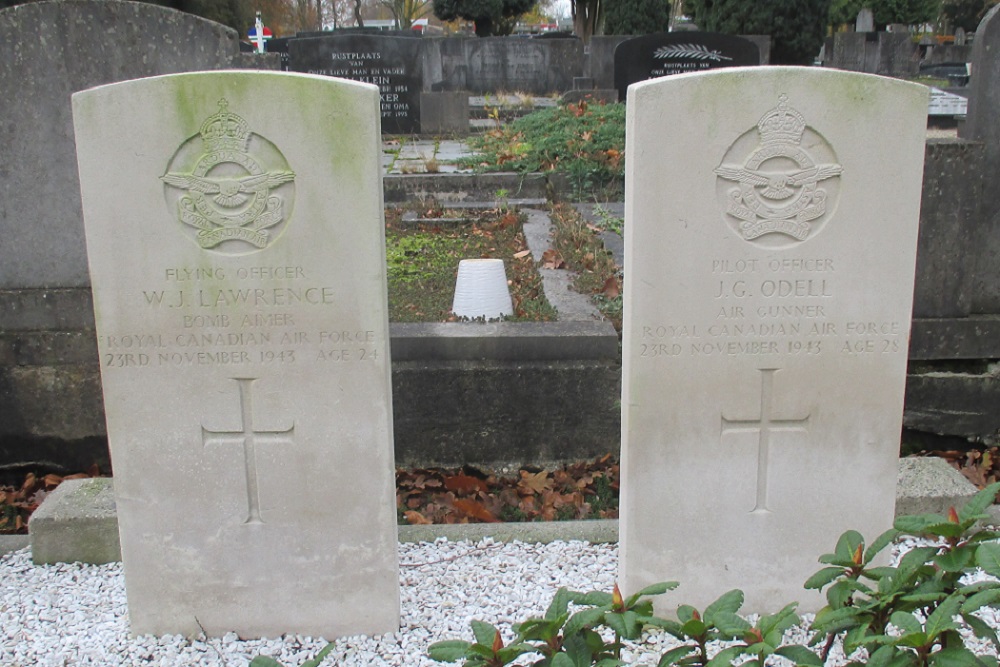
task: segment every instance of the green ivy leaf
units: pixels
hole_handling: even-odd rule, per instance
[[[629,633],[629,625],[624,616],[624,614],[609,612],[604,614],[603,622],[621,637],[628,637]]]
[[[864,556],[864,565],[869,564],[872,560],[898,537],[899,531],[893,528],[884,532],[876,538],[866,550]]]
[[[331,642],[325,647],[311,660],[306,661],[299,667],[318,667],[323,662],[327,655],[331,653],[335,648],[335,644]]]
[[[977,565],[983,569],[988,574],[995,577],[1000,577],[1000,544],[994,543],[982,543],[977,548],[975,559]]]
[[[535,652],[535,647],[527,644],[512,644],[497,651],[496,656],[501,662],[502,664],[506,664],[512,661],[521,655],[526,653]]]
[[[971,614],[963,613],[961,615],[966,624],[971,628],[973,632],[977,637],[991,641],[1000,652],[1000,638],[995,630],[991,626],[981,619]]]
[[[978,667],[979,663],[975,655],[969,650],[963,646],[948,646],[948,647],[930,654],[927,664],[932,667]]]
[[[441,662],[454,662],[463,658],[467,657],[468,651],[471,646],[470,642],[458,640],[447,640],[431,644],[428,648],[428,656],[432,659]],[[269,665],[260,665],[259,667],[273,667]],[[258,666],[251,662],[251,667],[258,667]]]
[[[580,611],[570,617],[566,623],[563,631],[565,636],[569,636],[575,634],[585,628],[591,627],[602,622],[606,610],[598,608],[593,608]]]
[[[738,646],[725,648],[714,656],[706,663],[705,667],[731,667],[732,661],[743,653],[743,648]]]
[[[575,592],[569,591],[571,601],[579,605],[598,606],[611,606],[613,601],[613,594],[600,591],[580,592]]]
[[[631,608],[636,602],[640,598],[644,596],[652,596],[661,595],[678,587],[679,583],[674,580],[669,582],[662,582],[645,587],[636,593],[628,597],[626,601],[626,607]]]
[[[919,537],[924,535],[928,527],[936,524],[947,523],[947,518],[938,514],[924,514],[920,515],[906,515],[895,518],[894,527],[898,531]]]
[[[868,635],[870,627],[870,623],[865,623],[852,627],[845,634],[843,639],[844,651],[846,655],[849,655],[864,644],[864,642]]]
[[[811,667],[822,667],[823,663],[820,657],[812,651],[802,646],[794,645],[779,647],[775,652],[779,655],[793,661],[797,665],[805,665]]]
[[[820,570],[814,574],[805,582],[804,587],[807,589],[813,589],[820,590],[845,572],[844,567],[827,567]]]
[[[933,557],[933,562],[940,568],[946,572],[959,572],[971,566],[976,549],[968,546],[960,546]]]
[[[695,652],[695,647],[686,645],[684,646],[676,647],[665,652],[661,657],[657,664],[657,667],[668,667],[678,662],[687,656]]]
[[[892,614],[889,621],[904,634],[923,632],[923,626],[919,620],[910,613],[898,611]]]
[[[864,544],[864,538],[858,531],[852,530],[848,530],[841,535],[835,548],[835,555],[838,559],[854,565],[854,556],[858,547]]]
[[[1000,490],[1000,482],[996,482],[986,487],[970,499],[957,513],[961,522],[982,518],[987,508],[993,504]]]
[[[678,619],[681,623],[685,623],[695,617],[698,613],[694,606],[683,604],[678,606],[677,613]]]
[[[249,663],[250,667],[283,667],[282,663],[268,656],[257,656]]]
[[[707,624],[718,625],[714,619],[717,614],[723,612],[731,614],[737,613],[742,606],[745,598],[743,591],[736,588],[725,593],[705,608],[703,618]]]
[[[958,628],[958,625],[953,621],[953,616],[958,615],[960,611],[961,605],[964,600],[960,595],[955,594],[943,600],[933,612],[928,617],[925,626],[928,640],[932,641],[945,631]]]
[[[961,524],[948,521],[928,525],[925,529],[925,534],[953,538],[959,537],[966,531]]]
[[[491,648],[495,637],[498,631],[496,627],[488,623],[477,620],[472,620],[471,625],[477,643],[481,644]]]
[[[685,637],[680,623],[672,620],[659,618],[658,616],[645,619],[645,622],[649,625],[662,629],[669,634],[679,639],[684,639]]]
[[[564,614],[568,611],[568,606],[572,599],[570,591],[564,587],[560,587],[557,591],[545,613],[545,619],[552,620]]]
[[[726,611],[719,611],[714,616],[714,625],[725,638],[735,638],[740,637],[747,631],[753,627],[750,623],[741,617],[734,613]]]
[[[1000,601],[1000,588],[993,588],[975,593],[967,598],[962,606],[962,612],[967,613],[971,613],[985,606],[997,606]]]
[[[834,634],[865,623],[863,612],[855,607],[843,607],[839,608],[825,607],[817,613],[811,626],[812,630],[825,634]]]
[[[849,579],[845,579],[835,583],[827,589],[826,595],[829,605],[835,609],[843,607],[847,604],[850,598],[857,590],[856,582]]]
[[[877,650],[870,654],[868,662],[868,667],[888,667],[897,653],[897,649],[890,645],[884,645],[877,649]]]
[[[700,620],[692,618],[692,619],[682,624],[681,629],[688,637],[700,637],[706,633],[708,629],[707,624]]]
[[[968,543],[976,543],[1000,539],[1000,531],[994,530],[981,530],[968,537]]]
[[[552,659],[550,663],[550,667],[581,667],[585,664],[589,665],[590,661],[589,658],[586,663],[579,663],[573,660],[568,654],[562,653],[557,653]]]

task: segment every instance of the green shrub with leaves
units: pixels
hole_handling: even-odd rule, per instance
[[[445,641],[430,645],[430,658],[451,663],[463,659],[471,666],[501,667],[530,652],[541,656],[533,665],[544,667],[609,667],[621,664],[622,641],[639,638],[644,627],[658,627],[681,642],[660,656],[658,667],[766,667],[780,657],[804,667],[823,667],[839,638],[847,656],[862,655],[847,667],[996,667],[998,660],[975,655],[966,645],[960,631],[964,629],[990,641],[1000,652],[1000,637],[976,612],[985,608],[1000,609],[1000,582],[991,580],[969,583],[966,576],[977,567],[1000,579],[1000,532],[981,527],[988,508],[1000,492],[1000,482],[981,490],[962,510],[951,509],[947,516],[932,514],[898,517],[893,528],[866,545],[860,533],[848,530],[839,539],[833,552],[819,557],[825,566],[805,582],[806,589],[825,590],[827,605],[817,613],[810,628],[814,632],[808,646],[782,643],[785,631],[801,622],[793,602],[774,614],[762,615],[753,624],[739,614],[745,596],[739,589],[727,592],[701,612],[683,603],[677,609],[677,620],[655,617],[651,597],[676,588],[676,581],[654,585],[624,599],[619,591],[580,593],[560,588],[542,619],[530,619],[514,627],[517,639],[505,647],[498,629],[486,623],[472,622],[477,642]],[[880,564],[879,555],[897,539],[909,537],[930,540],[931,544],[910,549],[894,566]],[[614,640],[605,640],[600,628],[613,630]]]
[[[540,110],[470,140],[471,147],[480,154],[463,162],[468,165],[487,171],[514,171],[523,173],[556,171],[566,174],[574,188],[582,192],[604,191],[603,196],[621,193],[624,187],[625,109],[623,104],[604,104],[583,102]]]
[[[616,586],[613,592],[576,592],[560,587],[542,619],[530,619],[515,627],[516,638],[511,644],[504,646],[499,630],[492,625],[478,621],[471,622],[476,643],[457,640],[437,642],[429,647],[428,655],[437,661],[452,662],[464,659],[468,667],[503,667],[525,653],[536,653],[542,657],[532,665],[539,667],[582,667],[586,666],[611,667],[622,664],[620,657],[623,639],[638,639],[645,625],[656,623],[651,596],[663,594],[677,586],[676,582],[666,582],[648,587],[625,599]],[[607,627],[614,633],[614,641],[606,642],[596,628]],[[582,608],[571,612],[570,603]]]
[[[895,526],[866,547],[861,535],[851,530],[841,536],[834,553],[821,556],[820,562],[828,564],[806,582],[806,588],[825,589],[828,605],[818,612],[812,626],[815,643],[827,638],[820,656],[825,660],[837,636],[842,638],[846,655],[864,646],[869,652],[868,665],[895,667],[925,666],[962,667],[988,664],[965,646],[959,631],[964,625],[980,638],[988,639],[1000,650],[997,633],[974,613],[981,608],[1000,606],[1000,583],[992,581],[964,584],[963,577],[976,566],[991,576],[1000,577],[1000,532],[976,528],[1000,490],[1000,482],[986,487],[958,512],[952,509],[947,516],[932,514],[898,517]],[[932,546],[918,546],[906,553],[894,567],[872,565],[877,555],[898,538],[908,536],[936,540]]]

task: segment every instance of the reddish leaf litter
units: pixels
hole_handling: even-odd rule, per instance
[[[397,508],[401,518],[400,523],[417,524],[443,524],[515,521],[544,521],[611,518],[618,517],[619,466],[617,461],[609,454],[590,462],[567,465],[551,472],[539,469],[522,469],[513,477],[488,474],[468,466],[458,469],[439,469],[397,470]]]
[[[1000,480],[1000,445],[985,448],[964,450],[937,450],[920,453],[926,456],[936,456],[944,459],[963,474],[966,478],[980,489],[990,484]]]
[[[47,474],[40,477],[33,473],[28,473],[20,487],[0,485],[0,534],[28,534],[27,526],[30,515],[41,503],[49,492],[55,489],[62,481],[76,479],[86,479],[100,476],[100,471],[96,463],[87,472],[63,476],[52,474]]]
[[[489,474],[469,466],[458,469],[397,469],[397,510],[402,524],[443,524],[515,521],[544,521],[607,518],[618,518],[619,466],[617,461],[609,454],[588,462],[567,465],[553,471],[530,468],[511,476]],[[88,472],[65,476],[28,474],[20,486],[0,486],[0,534],[27,534],[28,519],[44,498],[64,480],[91,478],[101,476],[96,464]]]

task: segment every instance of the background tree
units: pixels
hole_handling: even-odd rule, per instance
[[[512,31],[517,17],[531,9],[536,0],[433,0],[433,11],[435,16],[443,21],[462,19],[474,22],[476,35],[482,37],[496,35],[508,34]]]
[[[982,19],[992,6],[996,4],[998,0],[944,0],[942,7],[942,16],[952,28],[962,27],[966,31],[975,31]]]
[[[603,20],[603,30],[606,35],[638,35],[669,31],[670,21],[670,4],[664,0],[611,0],[605,5]]]
[[[876,25],[881,26],[892,24],[916,25],[936,21],[941,11],[941,0],[873,0],[871,8],[873,11]]]
[[[703,30],[735,35],[768,34],[772,37],[771,60],[772,64],[811,64],[821,48],[826,32],[831,0],[769,0],[765,3],[754,0],[688,0],[685,4],[693,15],[696,24]]]
[[[597,27],[600,17],[603,5],[602,0],[570,0],[571,15],[573,20],[574,30],[574,34],[586,43],[589,42],[590,37],[597,32]]]
[[[829,15],[829,23],[834,27],[846,24],[854,26],[858,15],[862,8],[867,7],[871,8],[872,0],[832,0]]]
[[[416,20],[425,16],[430,9],[428,0],[378,0],[391,11],[399,29],[404,30],[410,29]]]

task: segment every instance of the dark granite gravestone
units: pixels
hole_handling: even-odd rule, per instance
[[[632,83],[674,74],[697,72],[723,67],[760,65],[761,61],[759,48],[749,40],[734,36],[702,32],[677,32],[647,35],[624,41],[614,51],[614,81],[620,100],[625,100],[628,86]]]
[[[392,134],[415,133],[420,131],[419,118],[420,95],[422,88],[422,78],[420,66],[420,38],[350,34],[303,38],[289,41],[289,66],[292,71],[336,77],[379,85],[381,96],[382,132]]]

